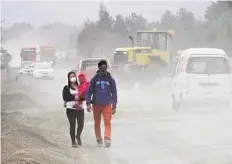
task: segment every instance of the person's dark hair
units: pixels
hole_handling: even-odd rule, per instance
[[[106,60],[102,60],[98,62],[98,67],[99,69],[102,65],[106,65],[107,67],[107,61]]]
[[[68,87],[73,89],[71,86],[70,75],[72,74],[76,75],[74,76],[77,77],[75,72],[74,71],[70,71],[67,75],[68,81]],[[76,84],[78,87],[78,82],[76,80]]]

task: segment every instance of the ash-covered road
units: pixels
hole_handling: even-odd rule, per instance
[[[154,86],[145,86],[142,88],[136,86],[131,90],[119,90],[119,102],[117,114],[113,118],[112,147],[108,149],[96,147],[94,135],[92,115],[86,112],[85,128],[83,134],[83,146],[76,149],[70,148],[69,130],[69,126],[61,96],[63,85],[66,84],[66,70],[57,69],[55,73],[57,77],[53,80],[35,79],[30,76],[21,76],[18,82],[6,83],[2,83],[2,162],[7,164],[11,163],[20,164],[28,162],[34,163],[71,164],[232,164],[232,111],[227,109],[203,109],[188,110],[177,113],[173,112],[171,108],[170,93],[170,79],[161,79],[154,83]]]

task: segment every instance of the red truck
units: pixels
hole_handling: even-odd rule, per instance
[[[21,51],[20,55],[21,57],[21,67],[20,72],[23,73],[32,73],[33,68],[36,62],[45,62],[43,61],[50,62],[54,67],[56,56],[56,47],[54,46],[35,46],[37,47],[32,47],[22,48]]]
[[[36,62],[38,57],[36,49],[36,47],[32,47],[28,48],[22,48],[21,51],[20,55],[21,57],[21,67],[20,72],[24,74],[27,73],[29,73],[29,75],[32,71],[33,66],[35,62]]]

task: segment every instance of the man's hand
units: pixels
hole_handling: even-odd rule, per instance
[[[113,108],[112,110],[112,114],[115,114],[116,112],[116,108]]]
[[[87,110],[90,114],[92,109],[91,105],[87,105]]]

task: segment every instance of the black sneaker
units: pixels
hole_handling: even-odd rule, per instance
[[[111,141],[107,139],[106,141],[105,139],[105,147],[108,148],[111,146]]]
[[[79,146],[80,145],[81,147],[82,143],[80,136],[76,136],[76,138]]]
[[[103,145],[103,141],[101,139],[97,139],[97,145],[98,147],[102,147]]]

